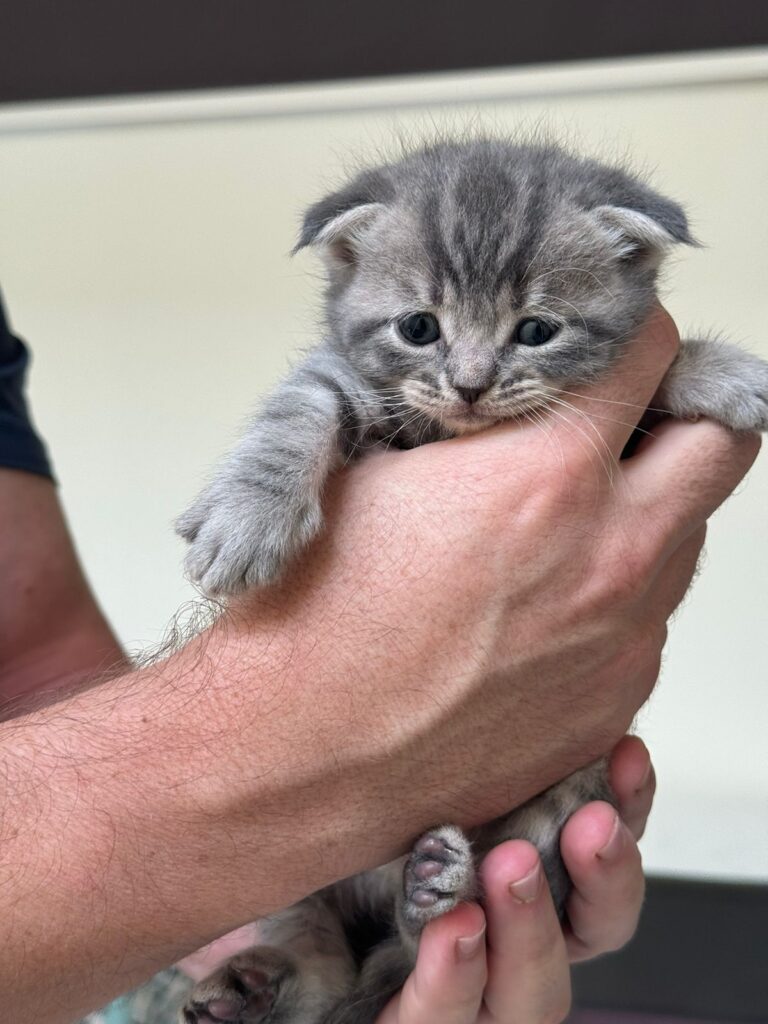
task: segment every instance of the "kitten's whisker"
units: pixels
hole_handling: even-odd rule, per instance
[[[655,436],[651,432],[632,423],[595,413],[586,413],[577,409],[569,403],[561,402],[557,402],[561,405],[577,413],[583,418],[587,420],[596,419],[606,422],[627,427],[649,436]],[[556,402],[556,399],[550,399]]]
[[[534,263],[539,256],[549,240],[545,232],[541,242],[535,251],[527,266],[525,271],[520,280],[521,285],[526,281],[529,273]]]
[[[537,281],[549,276],[567,271],[576,271],[587,275],[593,278],[597,283],[608,295],[611,299],[615,301],[615,297],[600,278],[593,272],[584,267],[576,266],[565,266],[549,271],[545,271],[537,276]]]
[[[546,293],[540,293],[540,298],[548,298],[563,303],[573,310],[581,320],[587,339],[588,344],[589,342],[589,330],[585,318],[579,309],[572,303],[559,296]],[[553,313],[549,309],[548,312]]]
[[[618,468],[618,462],[614,456],[607,442],[589,416],[581,410],[564,400],[554,399],[549,400],[575,414],[591,428],[595,436],[600,443],[608,459],[611,470],[609,474],[612,484],[613,482],[613,470]],[[606,417],[598,417],[615,423],[620,421],[611,420]],[[621,423],[625,426],[631,426],[631,424]]]
[[[412,406],[407,406],[401,410],[378,416],[371,420],[371,426],[375,428],[387,423],[389,421],[401,420],[411,414],[414,410]]]
[[[613,481],[612,470],[609,463],[605,461],[603,455],[593,440],[586,432],[570,419],[554,408],[550,407],[550,413],[579,433],[587,442],[590,448],[596,453],[602,469],[604,470],[609,481],[612,485]]]
[[[557,443],[562,469],[565,474],[566,465],[564,454],[561,442],[557,434],[552,428],[551,424],[546,419],[536,407],[523,410],[522,415],[525,420],[538,427],[541,432],[544,433],[550,442],[553,438]]]
[[[607,444],[589,418],[579,410],[567,403],[551,401],[555,404],[559,405],[574,413],[582,419],[586,420],[588,425],[592,427],[594,433],[602,444],[603,450],[602,452],[588,432],[556,409],[550,405],[550,411],[561,420],[571,426],[583,436],[598,457],[600,464],[603,469],[612,488],[614,487],[614,470],[618,466]]]
[[[669,415],[668,410],[652,407],[646,407],[638,404],[615,400],[606,399],[591,395],[585,395],[559,388],[555,388],[545,384],[540,385],[549,392],[556,395],[567,395],[573,397],[610,404],[614,404],[638,410]]]
[[[406,419],[394,432],[381,440],[381,443],[385,445],[387,448],[390,447],[393,441],[401,431],[424,415],[419,409],[410,419]]]
[[[554,310],[542,303],[536,303],[537,310],[545,314],[549,320],[550,320],[561,327],[568,327],[568,320],[563,315],[558,313]],[[553,297],[551,296],[545,295],[542,297]]]

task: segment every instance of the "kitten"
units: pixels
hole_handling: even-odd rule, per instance
[[[190,543],[187,571],[209,593],[224,596],[275,581],[322,529],[322,491],[329,472],[377,443],[409,448],[545,409],[561,395],[603,376],[650,312],[661,260],[675,244],[694,244],[682,208],[622,169],[575,157],[552,145],[477,140],[433,144],[386,165],[363,171],[341,189],[309,207],[296,249],[316,247],[327,264],[326,337],[274,392],[210,484],[176,525]],[[602,762],[576,773],[515,811],[468,836],[454,826],[439,827],[418,840],[409,857],[324,890],[263,922],[264,945],[239,955],[194,990],[179,1019],[187,1024],[224,1021],[242,1024],[370,1024],[413,966],[420,933],[426,922],[478,893],[475,866],[486,850],[509,838],[527,838],[540,849],[558,911],[563,914],[569,883],[559,855],[559,829],[576,809],[592,799],[612,799]],[[679,418],[711,417],[736,430],[768,430],[768,363],[721,342],[686,340],[652,403]],[[360,920],[375,928],[362,944]]]

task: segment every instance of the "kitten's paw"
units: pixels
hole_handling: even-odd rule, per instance
[[[711,418],[734,430],[756,432],[768,431],[768,362],[734,346],[715,341],[689,341],[684,344],[678,359],[660,387],[660,407],[683,419]]]
[[[742,352],[742,359],[733,368],[732,372],[721,379],[719,395],[715,401],[711,415],[730,428],[739,431],[763,432],[768,431],[768,363],[756,357]]]
[[[246,487],[224,483],[205,492],[192,507],[177,520],[176,529],[191,545],[184,563],[188,575],[210,596],[229,596],[253,587],[267,586],[279,578],[288,562],[309,544],[322,526],[322,515],[319,503],[305,502],[299,505],[278,494],[265,493],[258,486]]]
[[[768,366],[766,372],[766,382],[764,390],[744,396],[740,399],[737,410],[731,421],[726,424],[733,429],[754,432],[768,432]]]
[[[178,1017],[179,1024],[265,1024],[270,1020],[281,993],[295,973],[295,967],[280,951],[266,947],[258,947],[236,956],[211,976],[196,985],[190,994]],[[280,1014],[281,1020],[289,1008],[281,1005]]]
[[[403,899],[400,909],[401,922],[413,933],[419,933],[428,921],[449,911],[462,901],[472,899],[477,895],[478,887],[473,855],[469,842],[461,830],[452,826],[444,826],[426,833],[415,844],[405,866]]]

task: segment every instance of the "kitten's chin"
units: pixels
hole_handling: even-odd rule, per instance
[[[485,411],[473,407],[465,412],[449,414],[444,413],[441,418],[441,423],[455,434],[472,434],[505,421],[516,420],[522,421],[528,419],[531,412],[538,412],[546,408],[549,403],[545,400],[538,400],[510,407]]]
[[[445,418],[442,423],[456,435],[464,435],[473,434],[489,427],[500,421],[488,418],[480,420],[479,417],[473,421]]]
[[[476,410],[469,410],[465,413],[453,414],[442,414],[441,423],[455,434],[473,434],[494,425],[500,421],[502,417],[481,413]]]

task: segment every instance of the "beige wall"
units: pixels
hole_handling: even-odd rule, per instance
[[[291,100],[290,90],[258,96],[244,113],[242,93],[218,98],[213,112],[180,99],[170,121],[162,111],[147,125],[139,103],[123,109],[86,104],[74,118],[53,108],[36,120],[24,111],[0,112],[0,276],[15,325],[34,345],[33,401],[39,424],[50,442],[73,529],[93,583],[126,644],[140,647],[158,639],[168,620],[191,594],[180,575],[181,548],[169,526],[233,436],[258,394],[269,388],[299,348],[313,340],[319,282],[310,257],[288,260],[301,206],[335,181],[343,162],[386,144],[395,130],[481,118],[499,131],[543,121],[593,152],[630,154],[669,193],[685,200],[705,249],[683,255],[669,277],[668,306],[684,328],[714,327],[768,358],[768,137],[765,132],[768,79],[759,75],[686,75],[680,83],[657,89],[651,61],[604,67],[590,79],[500,76],[491,90],[478,75],[399,84],[391,95],[361,83],[331,91],[321,105]],[[653,870],[768,879],[768,603],[765,592],[768,551],[768,459],[766,455],[712,526],[706,570],[672,631],[661,686],[640,720],[640,730],[652,745],[661,782],[657,808],[644,848]],[[476,99],[466,105],[437,105],[450,96]],[[641,63],[645,84],[633,80]],[[431,106],[417,106],[429,91]]]

